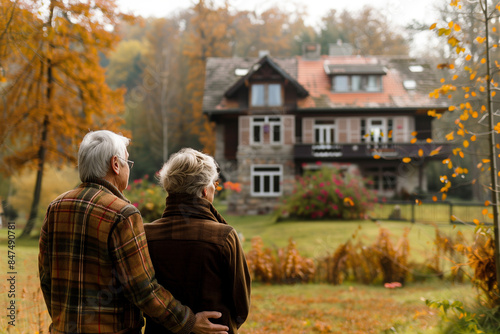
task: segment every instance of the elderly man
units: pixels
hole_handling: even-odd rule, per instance
[[[195,315],[190,308],[183,305],[156,281],[140,213],[121,193],[127,186],[133,162],[128,160],[127,146],[129,139],[109,131],[88,132],[81,143],[78,155],[78,167],[82,185],[61,195],[49,205],[40,235],[39,269],[42,292],[52,321],[50,328],[51,333],[115,333],[140,334],[144,323],[142,311],[170,331],[176,333],[227,333],[228,326],[212,324],[207,318],[220,318],[220,312],[200,312]]]

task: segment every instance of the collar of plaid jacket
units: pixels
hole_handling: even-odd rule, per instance
[[[187,217],[212,220],[227,225],[227,223],[224,218],[220,215],[213,205],[208,200],[198,197],[198,196],[185,193],[174,193],[167,196],[166,201],[166,206],[162,218],[173,216],[183,216]]]
[[[126,198],[125,197],[122,192],[119,191],[114,185],[107,181],[103,179],[97,178],[90,178],[85,182],[81,185],[85,187],[88,184],[97,184],[97,185],[123,200],[129,203],[131,202]]]

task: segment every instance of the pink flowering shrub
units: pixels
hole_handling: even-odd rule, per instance
[[[372,207],[376,200],[374,191],[368,189],[366,185],[369,181],[354,173],[342,173],[337,169],[324,167],[316,171],[308,171],[302,176],[297,178],[295,182],[292,194],[284,197],[283,202],[279,209],[280,218],[289,216],[293,217],[311,219],[320,219],[325,218],[332,219],[354,219],[363,218],[366,211]]]
[[[144,178],[135,180],[130,182],[128,187],[124,192],[125,197],[130,200],[133,205],[138,208],[141,213],[144,222],[151,222],[160,218],[163,213],[165,206],[165,201],[167,194],[163,188],[155,182],[150,182],[148,175],[145,175]]]

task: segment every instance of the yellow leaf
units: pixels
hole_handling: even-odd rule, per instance
[[[472,135],[474,136],[471,136],[470,140],[472,141],[476,141],[476,135]]]
[[[456,108],[456,107],[452,105],[450,106],[449,106],[448,110],[451,111],[455,110]]]
[[[486,59],[484,58],[482,58],[480,62],[482,63],[480,64],[482,64],[486,63]]]
[[[455,23],[453,27],[455,31],[460,31],[461,29],[461,27],[457,24]]]
[[[456,80],[458,77],[459,76],[455,74],[452,79],[452,80]]]
[[[411,158],[407,157],[406,157],[401,160],[405,163],[407,163],[411,162]]]
[[[413,136],[415,136],[419,133],[417,131],[413,131],[411,134]]]
[[[417,138],[412,138],[410,142],[413,144],[417,142]]]
[[[493,217],[495,216],[491,213],[487,215],[489,216],[488,217],[491,219],[495,218]]]
[[[490,162],[490,160],[488,159],[482,159],[482,162],[485,163],[485,164]]]
[[[459,152],[459,156],[463,159],[464,157],[464,153],[463,152]]]
[[[442,77],[440,80],[441,83],[444,83],[445,81],[444,77],[443,79]]]
[[[432,139],[431,138],[427,138],[426,141],[428,143],[432,143]]]
[[[492,93],[491,91],[491,95],[493,98],[496,94],[496,93],[494,90]]]
[[[419,149],[418,154],[421,158],[422,157],[424,153],[422,149]]]
[[[374,155],[373,158],[375,159],[379,159],[382,157],[379,155]]]
[[[466,61],[470,61],[472,57],[470,54],[466,56],[465,59]]]
[[[418,199],[416,199],[415,202],[417,205],[421,205],[422,203],[422,201]]]
[[[484,205],[487,206],[489,206],[491,202],[488,200],[486,200]]]
[[[473,223],[477,225],[481,224],[479,223],[481,222],[477,219],[473,219]]]
[[[436,28],[437,24],[438,23],[434,23],[430,26],[429,30],[432,30]]]
[[[446,200],[447,195],[444,193],[442,195],[442,201]]]
[[[478,43],[482,43],[487,39],[484,37],[477,37],[476,40]]]
[[[452,221],[456,221],[458,219],[453,215],[450,217]]]
[[[488,209],[483,209],[482,212],[483,215],[487,215],[488,213]]]
[[[463,145],[466,149],[467,148],[469,147],[469,142],[466,140],[464,140]]]
[[[449,142],[450,141],[454,140],[454,135],[453,137],[454,132],[452,132],[448,134],[447,133],[446,138]]]
[[[437,200],[437,196],[433,196],[432,199],[435,203]]]

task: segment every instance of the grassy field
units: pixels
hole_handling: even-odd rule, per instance
[[[447,282],[437,280],[429,282],[408,285],[401,289],[386,289],[380,286],[365,286],[346,283],[340,286],[316,284],[277,286],[254,283],[252,291],[252,307],[250,317],[240,330],[241,334],[267,333],[439,333],[439,318],[434,310],[427,308],[422,300],[426,298],[459,298],[466,301],[473,298],[474,290],[468,285],[453,285]],[[296,241],[301,255],[316,258],[334,250],[340,243],[344,243],[360,228],[358,235],[368,245],[376,239],[380,226],[389,229],[396,241],[406,227],[411,230],[409,236],[412,256],[417,260],[423,261],[432,254],[432,242],[436,229],[433,225],[392,222],[352,221],[300,221],[273,223],[271,216],[254,216],[238,217],[225,215],[226,220],[244,236],[244,250],[249,251],[251,237],[261,236],[267,247],[285,247],[290,237]],[[28,333],[45,332],[50,322],[38,285],[37,268],[37,239],[16,241],[16,304],[17,308],[16,327],[8,327],[9,318],[0,316],[0,333]],[[461,229],[466,235],[471,231],[471,227],[461,225],[439,224],[440,231],[451,234]],[[8,291],[7,276],[7,255],[0,261],[2,291]],[[0,233],[0,255],[7,254],[7,233],[4,228]],[[9,299],[6,292],[0,296],[0,306],[5,312]]]

